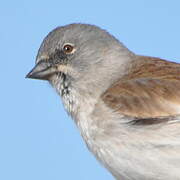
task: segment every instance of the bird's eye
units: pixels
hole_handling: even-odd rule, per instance
[[[67,45],[64,45],[63,49],[64,53],[68,54],[73,53],[74,48],[73,45],[69,44],[65,44]]]

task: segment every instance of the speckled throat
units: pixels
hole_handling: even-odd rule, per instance
[[[76,115],[78,105],[78,101],[75,94],[76,94],[74,89],[71,86],[70,80],[68,78],[65,74],[61,72],[55,75],[57,77],[53,78],[52,79],[54,80],[50,81],[52,85],[56,90],[61,97],[62,98],[63,104],[68,113],[69,114],[73,117],[77,116]]]

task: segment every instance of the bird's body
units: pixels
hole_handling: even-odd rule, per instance
[[[180,64],[171,62],[157,58],[146,57],[136,55],[130,51],[123,45],[108,33],[94,26],[79,24],[73,24],[58,28],[50,33],[44,40],[37,57],[36,67],[28,76],[28,77],[48,80],[55,88],[62,98],[65,108],[75,121],[89,149],[104,166],[113,174],[116,179],[125,180],[180,180],[180,92]]]

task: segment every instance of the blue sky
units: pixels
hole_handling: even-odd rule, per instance
[[[73,121],[67,115],[63,108],[59,97],[46,81],[29,80],[24,78],[28,71],[33,67],[37,51],[44,37],[55,27],[75,22],[95,24],[107,30],[119,39],[130,49],[138,54],[149,55],[163,58],[178,62],[180,59],[180,0],[153,0],[149,1],[145,0],[113,0],[109,1],[95,0],[87,1],[83,0],[53,1],[37,1],[33,0],[29,1],[22,0],[10,1],[1,1],[0,10],[0,20],[1,24],[0,31],[1,66],[0,75],[1,80],[0,103],[0,180],[56,180],[65,179],[90,180],[95,179],[112,180],[113,178],[95,159],[88,151]]]

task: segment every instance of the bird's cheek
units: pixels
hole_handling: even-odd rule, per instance
[[[68,69],[69,69],[68,65],[67,65],[59,64],[61,65],[57,65],[57,68],[58,72],[63,72],[61,73],[67,74],[68,73]]]
[[[80,72],[75,68],[71,65],[69,64],[65,65],[58,65],[57,68],[58,72],[64,73],[64,74],[69,76],[73,78],[78,78],[80,74]]]

